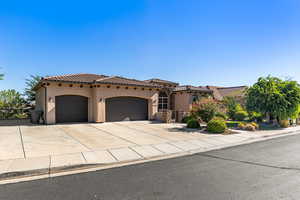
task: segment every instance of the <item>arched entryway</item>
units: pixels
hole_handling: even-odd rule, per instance
[[[105,100],[106,120],[107,122],[120,121],[126,121],[143,120],[147,120],[148,118],[148,100],[146,99],[135,97],[113,97]]]
[[[73,95],[65,95],[61,96],[56,96],[55,99],[55,111],[56,123],[80,122],[88,122],[88,98],[83,96]]]

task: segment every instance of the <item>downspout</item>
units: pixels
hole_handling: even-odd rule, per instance
[[[45,97],[44,101],[45,99],[44,105],[45,103],[44,108],[45,108],[44,113],[44,124],[48,124],[46,123],[47,121],[47,111],[46,113],[47,109],[47,87],[46,87],[42,85],[42,86],[45,90],[45,94],[44,97],[45,95],[44,99]]]

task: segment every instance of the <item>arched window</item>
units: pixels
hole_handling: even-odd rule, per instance
[[[159,95],[158,110],[160,111],[164,111],[168,109],[168,97],[166,93],[164,92],[160,92]]]

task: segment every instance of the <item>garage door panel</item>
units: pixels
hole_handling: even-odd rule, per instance
[[[88,120],[88,99],[87,97],[71,95],[67,95],[63,96],[57,96],[55,101],[56,105],[56,122],[58,123],[71,122],[87,122]]]
[[[140,98],[132,97],[114,97],[116,98],[112,98],[106,99],[106,121],[110,122],[113,121],[136,120],[147,120],[148,118],[148,101],[149,100]]]

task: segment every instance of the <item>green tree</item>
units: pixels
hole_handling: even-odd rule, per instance
[[[35,98],[36,92],[33,90],[34,88],[39,82],[42,78],[41,76],[37,75],[31,75],[30,77],[26,79],[26,83],[25,81],[26,86],[24,94],[25,95],[28,102],[34,102],[35,100]]]
[[[234,97],[228,97],[230,96],[226,97],[223,100],[223,102],[226,108],[228,117],[231,119],[234,119],[235,115],[236,111],[237,113],[238,104]]]
[[[278,78],[269,76],[267,77],[263,77],[259,78],[257,82],[251,87],[247,90],[246,99],[246,106],[248,111],[253,112],[257,112],[262,113],[266,116],[269,116],[274,119],[281,120],[287,119],[294,116],[296,112],[298,112],[300,101],[300,89],[299,84],[295,81],[288,80],[284,81]]]
[[[1,73],[0,76],[0,80],[3,80],[4,78],[4,74]]]
[[[236,120],[236,114],[237,112],[241,112],[245,110],[241,104],[239,103],[238,102],[235,97],[228,96],[223,99],[223,104],[224,104],[226,108],[226,112],[230,119],[235,120]]]
[[[23,113],[23,109],[26,108],[26,102],[25,100],[20,93],[15,90],[2,90],[4,91],[0,91],[0,110],[1,110],[0,114],[0,118],[4,119],[15,118],[26,114]]]

